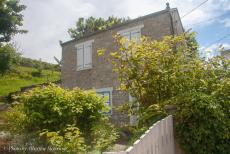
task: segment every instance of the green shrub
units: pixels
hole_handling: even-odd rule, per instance
[[[199,153],[197,154],[225,154],[229,153],[230,149],[230,133],[229,135],[230,129],[230,120],[229,111],[230,109],[228,105],[228,112],[223,111],[227,108],[225,108],[220,104],[219,100],[214,97],[216,96],[210,95],[206,95],[208,94],[193,92],[195,93],[186,93],[181,96],[180,99],[177,99],[177,103],[180,107],[176,113],[176,131],[180,141],[187,154]]]
[[[19,99],[20,104],[13,107],[8,113],[8,122],[12,130],[16,130],[16,132],[22,132],[33,133],[38,134],[44,132],[48,132],[54,135],[52,141],[47,138],[49,143],[56,143],[55,139],[59,139],[59,135],[63,137],[63,141],[69,139],[64,136],[72,132],[67,132],[65,131],[70,130],[69,125],[73,126],[74,130],[79,131],[88,149],[93,149],[101,143],[94,145],[95,141],[103,142],[104,145],[101,145],[100,149],[103,149],[114,142],[116,138],[116,131],[112,129],[113,127],[109,122],[107,116],[102,113],[107,111],[108,107],[105,102],[105,99],[98,95],[93,91],[83,91],[78,88],[71,90],[66,90],[52,84],[45,87],[39,87],[25,93],[20,96]],[[100,129],[105,131],[101,135],[97,134]],[[75,140],[78,141],[77,136],[74,137],[73,145],[75,144]],[[17,122],[20,122],[20,127],[15,127]],[[18,107],[21,110],[17,110]],[[72,144],[70,141],[68,144]],[[12,117],[15,115],[15,118]],[[110,134],[108,133],[110,130]]]
[[[68,125],[66,129],[65,127],[63,134],[59,131],[57,132],[53,132],[45,131],[41,133],[40,134],[41,137],[44,137],[48,139],[48,141],[51,145],[56,147],[60,149],[60,151],[70,153],[85,153],[86,151],[86,146],[84,140],[81,133],[78,128],[70,125]]]
[[[6,112],[4,116],[7,122],[7,124],[6,124],[9,131],[14,133],[17,134],[24,133],[26,131],[28,120],[29,120],[27,116],[24,112],[24,105],[22,104],[16,104],[12,107],[10,107],[10,109]]]
[[[139,121],[138,123],[139,127],[146,127],[147,125],[147,128],[151,126],[156,122],[162,119],[167,116],[167,114],[164,109],[157,104],[154,104],[147,107],[144,107],[140,108],[139,115]]]
[[[103,119],[105,120],[102,120],[100,125],[97,125],[93,126],[92,131],[93,139],[92,143],[95,147],[97,149],[101,151],[104,151],[111,146],[112,143],[118,138],[118,134],[116,129],[111,125],[108,123],[108,119]]]

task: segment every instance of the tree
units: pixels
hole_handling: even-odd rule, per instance
[[[142,118],[138,121],[147,124],[152,124],[148,121],[154,121],[154,113],[165,111],[165,106],[174,104],[178,108],[175,114],[176,133],[184,149],[188,154],[197,153],[202,154],[211,153],[216,154],[229,152],[229,142],[230,138],[229,134],[230,116],[229,117],[230,105],[229,99],[230,93],[230,61],[226,60],[222,57],[216,57],[207,61],[200,58],[197,52],[197,44],[194,38],[194,34],[186,33],[179,36],[165,36],[162,40],[158,41],[143,37],[141,43],[136,43],[132,41],[127,45],[126,40],[119,35],[114,38],[116,38],[119,49],[111,53],[108,58],[112,63],[120,81],[120,89],[128,92],[137,99],[140,105],[139,115],[144,115],[144,122]],[[98,51],[99,56],[104,53],[107,49],[102,49]]]
[[[7,44],[11,39],[11,37],[15,34],[19,33],[23,33],[27,32],[24,30],[20,30],[19,27],[22,26],[23,16],[21,13],[25,8],[25,6],[19,4],[20,0],[0,0],[0,72],[3,76],[5,74],[7,70],[10,70],[13,64],[17,64],[19,62],[19,58],[20,54],[16,52],[12,44]]]
[[[76,23],[76,26],[74,28],[70,28],[68,31],[69,34],[71,38],[75,39],[91,33],[97,31],[107,29],[107,28],[112,26],[118,24],[122,23],[130,19],[128,18],[119,18],[112,16],[108,17],[108,19],[99,18],[95,18],[91,16],[87,19],[81,18],[80,17]]]
[[[0,43],[3,42],[7,42],[11,40],[12,35],[19,33],[23,33],[27,32],[24,30],[20,30],[19,27],[22,26],[23,16],[21,13],[26,7],[24,5],[20,5],[19,2],[21,1],[17,0],[0,0]]]
[[[7,44],[1,47],[0,48],[0,72],[2,76],[9,70],[11,69],[14,64],[18,64],[20,55],[18,52],[17,54],[13,46],[9,44]]]

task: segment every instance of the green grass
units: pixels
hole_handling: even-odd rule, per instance
[[[7,74],[3,76],[0,76],[0,96],[7,96],[9,93],[18,91],[22,87],[27,86],[49,82],[56,81],[60,79],[60,72],[53,71],[49,70],[43,70],[42,72],[42,76],[40,77],[34,77],[30,74],[34,71],[36,71],[36,69],[28,67],[23,67],[19,66],[19,67],[14,68],[14,70]]]

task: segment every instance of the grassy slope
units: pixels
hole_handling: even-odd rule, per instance
[[[20,90],[20,87],[43,83],[49,81],[55,81],[60,79],[60,72],[57,72],[49,70],[43,70],[42,72],[42,76],[40,77],[33,77],[31,76],[31,72],[36,71],[36,69],[27,67],[19,67],[15,68],[16,71],[7,74],[2,77],[0,75],[0,96],[5,96],[9,94],[10,92],[14,92]]]

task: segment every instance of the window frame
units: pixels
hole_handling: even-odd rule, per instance
[[[87,41],[80,43],[76,45],[75,44],[76,52],[76,56],[78,56],[78,52],[78,48],[82,48],[83,52],[82,55],[83,53],[83,61],[81,66],[83,67],[78,68],[79,64],[78,66],[78,57],[76,59],[76,70],[79,71],[84,70],[91,69],[93,65],[93,57],[92,59],[93,53],[93,44],[94,40],[90,40],[88,41]],[[87,46],[91,46],[91,51],[90,49],[91,56],[90,54],[91,65],[87,67],[85,67],[86,63],[85,65],[85,47]]]
[[[117,33],[123,37],[125,33],[128,33],[129,34],[129,38],[128,41],[131,41],[132,39],[132,32],[136,31],[140,31],[140,37],[141,35],[141,30],[144,26],[144,24],[143,24],[129,28],[124,29],[117,32]]]

